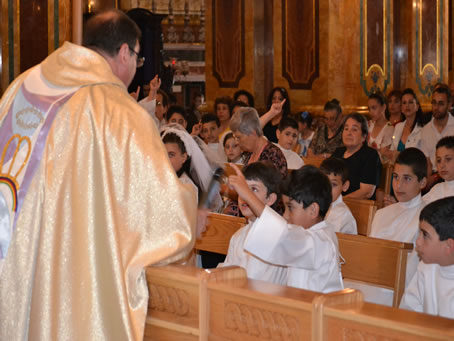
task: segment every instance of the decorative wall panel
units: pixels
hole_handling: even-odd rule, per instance
[[[42,61],[51,52],[60,46],[66,40],[70,40],[71,26],[71,15],[70,0],[6,0],[1,3],[2,19],[5,18],[0,24],[2,25],[1,74],[2,89],[4,90],[20,73]]]
[[[213,0],[212,7],[213,33],[212,37],[213,57],[213,75],[218,80],[220,87],[231,88],[238,87],[238,83],[245,73],[245,56],[244,9],[244,0]]]
[[[282,0],[282,30],[283,34],[282,45],[282,58],[283,68],[282,66],[283,77],[287,79],[291,88],[296,89],[311,89],[312,83],[319,75],[319,0],[304,1],[294,0]]]
[[[415,54],[416,80],[419,90],[424,96],[431,96],[435,83],[442,82],[443,76],[443,59],[444,41],[443,37],[444,31],[443,19],[444,13],[443,14],[444,7],[441,0],[417,0],[416,5],[416,28],[415,32],[416,48]]]
[[[360,3],[360,81],[364,92],[367,96],[376,91],[386,92],[391,78],[391,28],[390,26],[392,13],[391,12],[390,0],[375,1],[361,0]]]

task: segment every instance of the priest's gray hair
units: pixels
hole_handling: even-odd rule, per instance
[[[257,136],[259,137],[263,136],[263,132],[261,126],[259,116],[255,108],[249,107],[244,107],[239,109],[232,117],[230,121],[230,129],[234,132],[238,131],[241,133],[249,136],[256,132]]]

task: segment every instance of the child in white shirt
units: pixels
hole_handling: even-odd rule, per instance
[[[294,119],[289,117],[284,117],[286,118],[282,118],[276,131],[276,136],[278,140],[278,144],[276,144],[282,151],[286,159],[288,169],[297,169],[301,168],[304,164],[303,160],[297,153],[292,150],[298,142],[298,123]]]
[[[275,283],[281,285],[286,285],[287,281],[287,267],[281,266],[273,265],[262,260],[250,253],[244,250],[244,244],[253,223],[257,218],[251,210],[246,202],[239,195],[238,200],[239,208],[241,212],[248,220],[248,224],[237,231],[231,238],[227,255],[225,261],[217,267],[222,267],[236,265],[244,268],[249,278]],[[250,189],[261,202],[265,205],[273,208],[277,205],[280,199],[280,192],[279,187],[281,179],[280,174],[273,165],[262,162],[256,162],[243,167],[243,174]]]
[[[331,183],[332,189],[332,202],[325,219],[329,223],[334,226],[336,232],[339,232],[349,234],[357,234],[357,225],[356,221],[347,205],[343,201],[342,192],[347,191],[349,186],[348,173],[348,168],[346,165],[344,160],[332,157],[331,158],[325,159],[320,166],[320,170],[327,175]]]
[[[216,152],[218,152],[219,144],[220,122],[217,116],[213,114],[207,113],[202,116],[201,121],[202,127],[200,135],[204,141],[210,148]]]
[[[436,145],[436,165],[439,176],[445,181],[435,185],[423,198],[426,203],[429,203],[441,198],[454,195],[454,136],[446,136],[448,137],[441,138]]]
[[[284,218],[260,201],[249,188],[241,172],[237,170],[238,176],[229,176],[229,183],[238,193],[248,205],[252,212],[258,217],[252,226],[245,243],[245,250],[265,261],[277,265],[288,266],[288,276],[287,285],[294,287],[325,293],[343,289],[339,259],[338,241],[333,226],[323,220],[331,203],[331,186],[328,178],[323,173],[313,166],[303,166],[302,168],[291,173],[285,191],[284,201],[286,208]]]
[[[440,199],[429,204],[421,211],[420,218],[419,233],[416,243],[416,250],[421,260],[418,265],[417,271],[406,290],[400,304],[400,308],[436,315],[453,319],[454,317],[454,197],[450,197]]]
[[[422,200],[421,193],[427,182],[427,159],[422,151],[416,148],[407,148],[398,155],[393,172],[393,180],[392,184],[394,192],[398,202],[381,209],[377,211],[373,219],[370,237],[402,242],[410,243],[414,244],[418,235],[419,221],[419,215],[426,203]],[[362,290],[367,301],[391,306],[393,301],[393,290],[360,285],[361,287],[353,285],[357,289]],[[409,256],[407,260],[406,279],[407,286],[415,273],[419,260],[414,250]]]

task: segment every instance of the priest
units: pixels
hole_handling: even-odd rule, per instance
[[[140,55],[140,29],[121,11],[111,10],[93,17],[86,23],[82,47],[67,42],[37,66],[19,76],[6,91],[0,104],[0,340],[142,340],[148,301],[148,293],[144,267],[179,260],[192,249],[196,222],[196,192],[180,183],[173,170],[152,118],[126,91],[142,59]]]

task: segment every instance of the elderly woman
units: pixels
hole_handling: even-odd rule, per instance
[[[275,145],[266,139],[263,134],[258,113],[254,108],[248,107],[244,108],[240,108],[232,117],[230,123],[230,128],[238,142],[241,149],[245,154],[244,163],[249,164],[258,161],[268,161],[274,164],[285,179],[287,172],[287,165],[285,157],[281,150]]]
[[[321,157],[325,158],[330,156],[337,148],[342,146],[342,110],[339,101],[336,99],[332,99],[325,104],[324,109],[324,119],[325,123],[320,126],[316,131],[308,150],[307,156],[312,157]]]
[[[364,116],[358,113],[354,113],[347,116],[345,121],[342,135],[342,139],[344,146],[336,149],[332,156],[345,160],[349,171],[349,180],[350,184],[349,189],[343,194],[347,197],[362,199],[375,199],[375,190],[379,183],[381,170],[381,164],[379,156],[376,150],[367,145],[368,127],[366,119]]]

